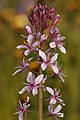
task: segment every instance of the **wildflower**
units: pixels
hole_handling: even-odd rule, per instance
[[[41,83],[41,81],[45,79],[43,79],[44,75],[43,74],[39,75],[36,79],[35,76],[35,75],[31,73],[33,72],[29,72],[27,78],[27,82],[29,82],[24,84],[26,85],[20,92],[19,90],[19,94],[21,94],[25,92],[25,91],[32,92],[32,93],[34,96],[38,93],[39,83]]]
[[[25,61],[23,57],[23,61],[21,63],[20,61],[20,66],[16,67],[15,68],[19,69],[12,74],[14,75],[20,72],[24,72],[29,66],[29,62],[33,59],[31,57],[29,60]]]
[[[58,69],[57,66],[54,65],[55,61],[57,60],[58,54],[57,52],[50,60],[49,55],[47,57],[46,55],[43,51],[39,50],[39,55],[43,60],[43,62],[41,62],[41,67],[43,71],[49,66],[52,68],[55,73],[58,73]]]
[[[23,116],[24,114],[27,118],[27,114],[28,110],[27,109],[30,105],[29,103],[28,105],[29,99],[29,98],[28,96],[26,102],[22,104],[19,99],[19,104],[17,110],[18,108],[18,112],[14,113],[17,114],[18,114],[19,118],[18,116],[19,120],[23,120]]]
[[[60,105],[58,105],[55,109],[53,104],[52,104],[48,106],[48,110],[49,112],[48,116],[51,116],[55,119],[53,120],[58,120],[58,117],[64,117],[64,114],[59,112],[62,108],[62,106]]]
[[[49,44],[51,48],[57,49],[55,48],[58,47],[62,53],[66,54],[66,48],[65,50],[63,40],[66,38],[62,36],[57,32],[59,32],[58,29],[55,29],[52,31],[53,30],[49,31],[53,34],[51,35],[52,37],[52,42]]]
[[[65,105],[63,100],[61,98],[60,90],[58,90],[55,88],[53,89],[49,87],[45,87],[44,85],[45,81],[47,78],[46,73],[41,74],[40,73],[45,70],[49,70],[48,75],[49,78],[55,74],[60,80],[64,82],[62,71],[63,69],[60,65],[60,68],[57,63],[58,63],[57,58],[58,58],[57,47],[62,53],[66,54],[65,44],[63,40],[66,38],[62,36],[61,35],[58,28],[55,27],[58,22],[60,18],[60,15],[57,15],[55,10],[53,7],[51,8],[45,5],[37,4],[39,5],[35,6],[32,10],[32,14],[29,16],[29,20],[31,24],[32,25],[27,25],[26,24],[25,29],[27,33],[27,37],[26,35],[21,35],[24,39],[25,40],[23,44],[18,46],[17,45],[17,49],[23,49],[24,51],[23,50],[24,55],[29,57],[28,55],[31,53],[33,53],[33,57],[35,61],[36,59],[38,64],[39,63],[40,64],[40,68],[38,72],[37,73],[35,69],[34,72],[33,70],[34,74],[31,72],[28,73],[26,80],[27,80],[26,83],[22,83],[25,85],[19,92],[19,94],[22,94],[27,91],[28,93],[32,93],[33,96],[37,95],[39,89],[39,119],[41,118],[42,120],[42,110],[40,109],[44,109],[42,107],[42,90],[47,91],[50,95],[50,97],[46,100],[49,100],[50,105],[48,107],[48,111],[49,111],[47,115],[50,116],[52,116],[54,120],[58,120],[58,117],[63,117],[64,115],[64,114],[60,112],[60,111],[64,105]],[[26,114],[30,111],[26,109],[31,105],[29,103],[28,105],[29,97],[27,101],[28,102],[26,102],[22,104],[19,100],[19,105],[18,110],[19,120],[23,120],[23,114],[27,115]],[[23,72],[29,67],[29,68],[31,68],[30,64],[30,60],[32,60],[32,58],[26,61],[25,61],[21,62],[20,66],[16,67],[18,69],[13,75],[17,74],[15,73]],[[49,45],[43,44],[47,42],[48,40]],[[45,78],[44,79],[44,74],[45,74]],[[38,73],[38,77],[37,75]]]
[[[22,48],[26,49],[24,52],[25,57],[26,56],[31,52],[35,52],[39,50],[38,47],[39,43],[40,45],[39,41],[35,41],[35,36],[32,32],[32,28],[31,30],[30,26],[26,25],[28,26],[25,27],[27,31],[29,34],[26,41],[25,40],[24,45],[21,45],[17,46],[17,49],[24,49]]]
[[[48,37],[44,34],[41,35],[41,33],[39,31],[34,33],[33,35],[32,29],[29,25],[25,25],[27,26],[25,27],[28,33],[35,37],[35,39],[38,39],[36,40],[40,39],[39,40],[38,43],[39,41],[41,45],[47,38]]]
[[[66,82],[64,81],[63,76],[66,76],[61,72],[63,71],[63,67],[61,65],[59,68],[59,65],[57,65],[59,70],[60,71],[56,74],[59,79],[64,83]]]
[[[46,100],[50,100],[50,104],[54,104],[58,103],[64,105],[62,106],[66,105],[62,102],[65,102],[59,97],[61,97],[60,92],[60,90],[57,91],[55,87],[54,91],[52,88],[48,87],[46,87],[46,89],[51,95],[52,96],[48,99]]]

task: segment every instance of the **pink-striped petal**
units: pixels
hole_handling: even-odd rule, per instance
[[[23,120],[23,113],[19,113],[19,120]]]
[[[32,33],[32,30],[30,26],[28,25],[26,25],[25,28],[26,29],[28,33]]]
[[[54,113],[58,113],[62,108],[62,107],[63,106],[59,105],[54,109]]]
[[[48,109],[49,113],[53,113],[53,108],[54,108],[53,104],[50,104],[48,107]]]
[[[25,45],[18,45],[16,48],[18,49],[27,48]]]
[[[47,74],[44,79],[43,77],[42,84],[44,84],[47,78]]]
[[[35,83],[36,85],[40,83],[43,79],[44,75],[42,74],[40,75],[35,79]]]
[[[51,65],[52,68],[55,73],[58,74],[59,70],[58,70],[57,66],[53,65]]]
[[[27,40],[29,45],[31,46],[33,42],[34,38],[34,36],[30,34],[29,35]]]
[[[34,81],[34,77],[32,73],[33,72],[29,72],[27,78],[28,83],[33,83]]]
[[[38,94],[38,90],[35,86],[35,88],[33,88],[32,93],[35,97],[36,94]]]
[[[65,82],[62,76],[60,75],[58,75],[59,78],[64,84]]]
[[[36,47],[40,45],[40,42],[38,41],[36,42],[31,46]]]
[[[43,51],[39,50],[39,55],[45,62],[46,60],[46,55]]]
[[[22,71],[22,69],[19,69],[16,71],[11,75],[14,75]]]
[[[19,104],[22,108],[22,104],[20,100],[19,99]]]
[[[66,54],[66,50],[62,45],[58,45],[58,47],[62,53]]]
[[[51,59],[50,63],[52,63],[57,60],[58,56],[58,53],[56,53]]]
[[[24,109],[27,109],[30,105],[29,103],[28,105],[25,103],[23,103]]]
[[[40,40],[41,42],[47,39],[47,37],[44,33],[43,36],[42,34]]]
[[[59,116],[57,117],[64,117],[64,115],[65,114],[61,113],[56,114]]]
[[[41,64],[42,71],[44,71],[47,67],[48,65],[44,63]]]
[[[48,87],[46,87],[46,89],[53,97],[54,93],[54,90],[52,88]]]
[[[50,104],[56,104],[56,99],[53,98],[50,100]]]
[[[25,86],[20,92],[19,90],[19,94],[23,94],[25,91],[29,90],[29,86]]]
[[[30,53],[30,50],[26,50],[24,53],[25,57],[26,56]]]

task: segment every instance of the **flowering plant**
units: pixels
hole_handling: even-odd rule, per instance
[[[17,70],[13,75],[14,75],[20,72],[24,72],[27,70],[29,70],[29,72],[27,76],[27,83],[23,83],[25,84],[25,86],[20,92],[19,90],[19,94],[23,94],[25,92],[31,93],[34,96],[38,94],[39,92],[39,120],[42,120],[43,118],[43,106],[42,99],[43,99],[42,95],[42,91],[47,92],[51,95],[50,97],[45,100],[48,100],[49,102],[48,111],[47,116],[49,116],[53,117],[54,120],[58,120],[59,117],[63,117],[65,115],[62,113],[60,113],[60,111],[64,105],[65,105],[63,100],[61,98],[60,90],[58,90],[55,88],[53,89],[47,86],[44,86],[45,80],[47,83],[47,78],[56,75],[63,83],[64,81],[63,77],[64,75],[62,72],[63,68],[61,66],[59,67],[58,57],[59,53],[58,52],[58,48],[62,53],[66,54],[66,50],[64,46],[65,45],[64,42],[65,37],[61,36],[59,29],[56,26],[60,18],[60,16],[56,14],[54,7],[50,8],[48,6],[40,4],[39,4],[33,8],[31,16],[29,16],[30,25],[26,25],[25,28],[27,35],[22,35],[22,36],[24,39],[24,41],[22,45],[18,45],[17,48],[18,49],[24,49],[24,53],[23,51],[24,56],[25,57],[30,59],[25,61],[24,57],[22,63],[21,61],[20,64],[21,65],[17,67],[16,66]],[[27,118],[27,113],[31,111],[27,110],[27,108],[31,105],[27,103],[29,102],[29,97],[29,96],[28,95],[27,100],[25,103],[22,104],[19,100],[19,104],[20,104],[18,108],[19,111],[17,112],[19,116],[19,120],[23,120],[23,113]],[[29,67],[32,61],[37,61],[35,62],[40,65],[39,66],[37,73],[35,70],[33,71],[30,70]],[[48,71],[48,73],[46,76],[43,71]],[[30,55],[31,53],[32,57],[30,57]],[[56,106],[57,104],[57,108]]]

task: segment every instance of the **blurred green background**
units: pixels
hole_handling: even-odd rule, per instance
[[[16,46],[21,43],[21,39],[20,34],[25,32],[24,31],[24,26],[29,22],[27,18],[27,17],[30,13],[31,8],[36,4],[37,4],[38,0],[4,0],[0,1],[0,120],[17,120],[17,116],[13,114],[15,111],[17,105],[18,99],[22,99],[21,100],[25,99],[25,94],[21,96],[19,96],[18,92],[23,86],[22,84],[25,80],[26,74],[19,74],[15,76],[11,76],[14,71],[14,67],[18,65],[18,60],[22,57],[20,54],[21,51],[16,51]],[[51,80],[51,85],[52,83],[53,87],[57,87],[61,89],[61,93],[63,94],[63,98],[65,102],[66,105],[63,110],[65,114],[64,120],[80,120],[80,85],[80,36],[80,0],[42,0],[43,3],[44,1],[47,5],[52,6],[54,5],[57,11],[57,13],[61,15],[61,18],[58,24],[58,26],[63,36],[66,36],[66,45],[67,53],[66,55],[60,54],[61,56],[61,61],[64,66],[64,72],[66,75],[65,81],[66,83],[64,84],[58,80],[56,79],[53,83]],[[38,97],[32,97],[31,95],[31,105],[33,110],[37,110],[38,108]],[[37,114],[31,113],[30,114],[29,120],[37,120]],[[44,99],[44,114],[47,110],[47,103]],[[45,118],[43,119],[49,120],[53,119],[51,118]]]

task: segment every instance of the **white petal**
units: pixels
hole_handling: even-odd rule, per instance
[[[39,50],[38,46],[36,49],[35,47],[35,51],[39,51]]]
[[[38,37],[42,34],[39,32],[35,35]]]
[[[63,83],[65,83],[65,82],[62,76],[60,75],[58,75],[58,76]]]
[[[22,71],[22,69],[19,69],[16,71],[11,75],[14,75]]]
[[[53,113],[54,106],[52,105],[54,104],[52,104],[48,106],[48,109],[49,113]]]
[[[30,105],[29,103],[28,105],[26,101],[24,104],[23,102],[24,109],[27,109]]]
[[[27,89],[28,91],[28,86],[25,86],[20,92],[19,90],[19,94],[23,94]]]
[[[21,112],[22,111],[18,111],[13,114],[20,114]]]
[[[28,83],[33,83],[33,76],[32,72],[29,72],[27,78]]]
[[[37,88],[33,88],[32,93],[34,96],[38,93],[38,89]]]
[[[34,58],[32,57],[27,60],[30,61]]]
[[[41,65],[42,71],[43,71],[47,68],[47,64],[43,63]]]
[[[16,47],[17,49],[26,48],[28,48],[24,45],[20,45]]]
[[[58,53],[56,53],[51,59],[50,63],[52,63],[57,60],[58,56]]]
[[[63,106],[59,105],[54,109],[54,113],[58,113],[62,108],[62,107]]]
[[[44,84],[47,78],[47,74],[43,80],[42,79],[42,84]]]
[[[49,44],[51,48],[55,48],[56,47],[56,43],[54,42],[52,42]]]
[[[28,43],[31,47],[32,42],[33,44],[34,36],[30,34],[29,34],[28,39]]]
[[[46,60],[46,55],[43,51],[39,50],[39,55],[45,62]]]
[[[35,80],[35,84],[39,84],[43,79],[44,75],[42,74],[38,76]]]
[[[31,30],[30,26],[26,25],[25,27],[28,33],[32,33],[32,28]]]
[[[22,108],[22,104],[20,100],[19,99],[19,104]]]
[[[53,65],[51,65],[52,68],[55,73],[58,74],[59,70],[58,70],[57,66]]]
[[[54,90],[52,88],[48,87],[46,87],[46,89],[53,97],[54,93]]]
[[[63,102],[63,100],[57,97],[57,100],[61,102]]]
[[[53,98],[50,100],[50,104],[56,104],[56,99]]]
[[[37,41],[31,46],[36,47],[40,45],[40,43],[41,42]]]
[[[23,120],[23,113],[19,113],[19,120]]]
[[[64,114],[62,113],[58,113],[58,117],[64,117]]]
[[[25,57],[26,56],[31,52],[28,50],[26,50],[24,53]]]
[[[62,53],[66,54],[66,50],[62,45],[58,45],[58,47]]]
[[[41,42],[47,39],[47,36],[45,34],[41,35],[41,39],[40,37]]]
[[[29,96],[27,96],[27,102],[29,102]]]

